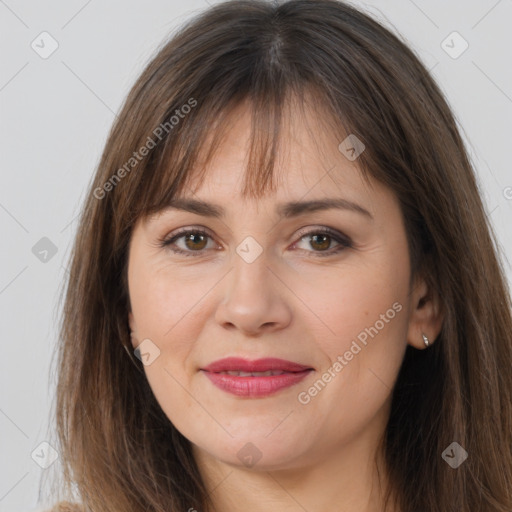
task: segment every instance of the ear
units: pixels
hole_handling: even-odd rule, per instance
[[[423,277],[417,277],[414,283],[410,299],[410,307],[409,322],[407,334],[407,340],[408,344],[418,349],[422,349],[426,348],[422,334],[426,335],[429,341],[429,345],[433,345],[441,330],[444,316],[438,294],[429,286]]]
[[[136,325],[134,317],[132,312],[130,311],[128,315],[129,327],[130,327],[131,335],[131,342],[134,349],[139,345],[138,341]]]

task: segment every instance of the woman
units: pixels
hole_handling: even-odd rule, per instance
[[[58,499],[77,499],[87,511],[261,511],[271,506],[280,511],[512,511],[512,328],[510,296],[474,175],[450,108],[435,82],[411,50],[384,27],[347,4],[330,0],[293,0],[276,5],[256,0],[238,0],[216,5],[195,18],[158,52],[134,85],[112,129],[82,214],[73,253],[64,311],[58,372],[57,425],[66,486]]]

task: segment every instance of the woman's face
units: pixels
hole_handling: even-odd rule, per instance
[[[285,140],[286,157],[275,168],[280,178],[276,193],[251,201],[240,196],[244,158],[250,129],[250,114],[240,107],[234,115],[226,138],[197,189],[186,189],[179,197],[214,205],[216,216],[205,206],[193,212],[172,207],[136,224],[131,241],[128,274],[134,349],[140,343],[147,379],[163,411],[179,431],[193,443],[195,454],[233,465],[271,469],[302,467],[356,446],[359,454],[372,452],[384,430],[389,411],[391,393],[408,342],[421,348],[421,328],[415,314],[419,294],[409,294],[410,265],[405,228],[399,206],[393,193],[377,182],[365,184],[355,164],[337,149],[342,140],[308,115],[309,127],[321,142],[321,153],[301,117],[294,119],[294,134]],[[248,370],[276,370],[280,375],[252,376],[221,374],[220,369],[234,369],[223,364],[209,372],[204,368],[228,356],[251,361],[273,357],[302,366],[294,367],[262,361],[261,366],[236,367]],[[299,206],[285,210],[283,204],[335,200],[341,207],[311,210]],[[196,234],[181,234],[171,245],[161,246],[160,240],[170,240],[185,227]]]

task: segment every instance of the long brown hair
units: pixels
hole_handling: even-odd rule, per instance
[[[60,496],[81,501],[87,510],[119,512],[205,510],[209,498],[187,441],[172,425],[153,396],[139,360],[127,356],[132,352],[128,323],[127,252],[133,226],[138,219],[164,207],[189,182],[199,154],[208,149],[203,168],[219,144],[223,123],[231,109],[246,99],[251,104],[253,119],[250,155],[245,176],[243,196],[259,197],[274,186],[274,165],[285,106],[292,97],[316,102],[341,140],[353,133],[366,145],[357,162],[362,172],[385,184],[396,194],[405,220],[413,275],[420,272],[440,299],[445,314],[442,330],[433,346],[420,351],[408,346],[393,394],[391,412],[385,436],[385,457],[396,508],[404,512],[473,511],[511,512],[512,508],[512,336],[511,302],[492,229],[483,206],[473,170],[448,102],[417,56],[399,38],[369,16],[344,3],[332,0],[292,0],[275,4],[260,0],[236,0],[214,5],[188,22],[159,50],[133,86],[113,126],[80,217],[65,294],[57,368],[56,422],[64,488]],[[452,442],[458,442],[470,455],[457,469],[450,468],[441,455]]]

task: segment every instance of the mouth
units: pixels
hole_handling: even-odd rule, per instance
[[[293,373],[295,372],[275,371],[270,370],[266,371],[256,372],[232,371],[226,371],[216,372],[214,373],[243,377],[261,377],[268,376],[281,375],[287,373]]]
[[[312,367],[281,359],[271,358],[252,360],[237,358],[224,358],[200,369],[216,387],[228,393],[241,397],[248,397],[257,398],[272,395],[283,389],[291,387],[301,381],[315,370]]]

